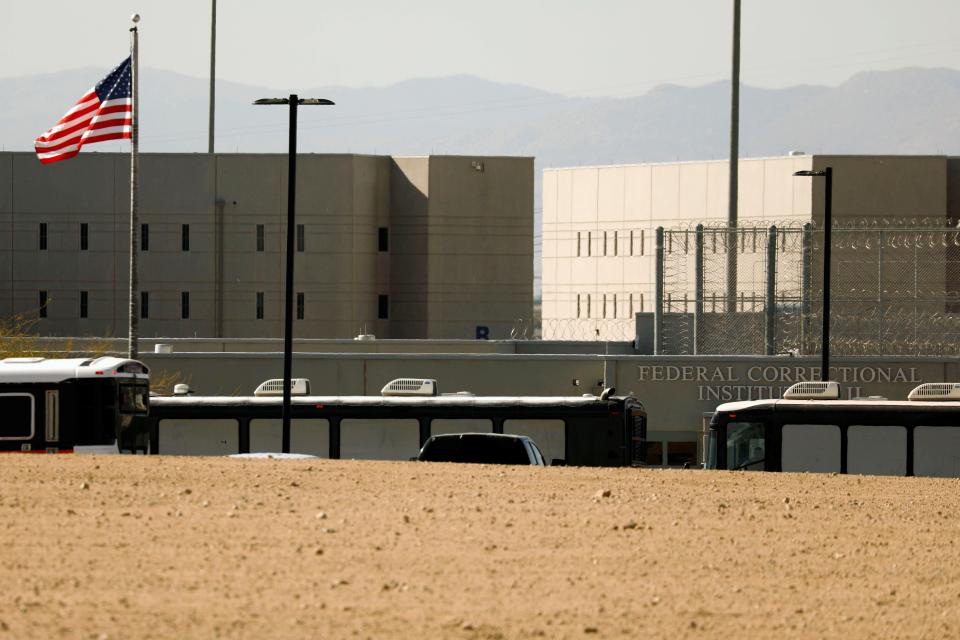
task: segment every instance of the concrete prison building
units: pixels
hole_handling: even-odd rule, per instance
[[[345,338],[368,332],[386,338],[507,338],[515,319],[533,315],[533,158],[498,157],[322,155],[299,155],[297,183],[295,294],[295,336]],[[143,154],[140,158],[140,336],[271,337],[282,335],[288,156],[282,154]],[[0,153],[0,318],[19,314],[38,319],[35,330],[43,335],[125,335],[127,330],[130,156],[122,153],[85,153],[66,162],[43,167],[32,153]]]
[[[778,225],[777,303],[782,306],[821,294],[819,235],[815,236],[804,293],[800,291],[802,224],[822,225],[824,212],[824,179],[793,176],[795,171],[833,168],[833,226],[855,229],[833,233],[833,313],[870,318],[885,341],[892,316],[903,317],[907,299],[916,324],[921,313],[957,312],[960,274],[955,222],[960,216],[960,159],[937,156],[837,156],[792,154],[785,157],[746,159],[739,161],[738,226],[748,230],[739,238],[736,312],[761,311],[764,296],[767,226]],[[668,229],[665,265],[665,309],[679,314],[692,313],[694,298],[693,229],[700,223],[713,230],[726,225],[728,200],[728,161],[711,161],[547,169],[543,177],[542,313],[544,339],[584,339],[633,340],[635,314],[654,312],[656,227]],[[725,288],[725,234],[715,231],[707,237],[704,292],[706,313],[723,311]],[[921,235],[916,243],[907,229],[940,229],[939,234]],[[752,319],[742,316],[736,319],[742,329]],[[852,335],[864,328],[840,326]],[[719,344],[717,353],[754,352],[726,350]],[[904,238],[892,237],[896,229]]]

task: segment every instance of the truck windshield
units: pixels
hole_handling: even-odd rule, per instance
[[[478,463],[493,464],[530,464],[530,460],[522,440],[515,438],[492,437],[481,435],[456,435],[432,438],[425,446],[420,456],[421,461]]]

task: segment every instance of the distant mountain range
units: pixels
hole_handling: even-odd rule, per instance
[[[727,157],[729,84],[722,82],[696,87],[664,85],[636,98],[571,98],[519,85],[496,83],[468,76],[409,80],[381,88],[323,87],[303,90],[301,96],[333,98],[337,106],[304,108],[300,113],[299,148],[304,152],[344,152],[407,155],[432,153],[534,155],[542,167],[720,158]],[[960,153],[960,70],[912,68],[857,74],[838,87],[800,86],[776,90],[742,87],[741,156],[781,155],[794,148],[813,153]],[[147,68],[142,72],[141,150],[199,152],[207,150],[207,80]],[[106,70],[88,69],[0,80],[0,95],[7,96],[0,120],[0,147],[9,150],[30,150],[32,139],[53,124]],[[277,90],[221,81],[217,85],[217,151],[286,151],[286,114],[276,107],[252,107],[254,98],[278,96]]]
[[[338,103],[332,107],[311,107],[300,109],[298,147],[301,152],[345,152],[396,155],[444,154],[536,156],[538,220],[540,168],[564,166],[721,158],[728,157],[729,83],[721,82],[695,87],[663,85],[635,98],[583,98],[563,96],[520,85],[495,83],[468,75],[410,80],[380,88],[351,88],[319,85],[301,92],[302,97],[327,97]],[[741,157],[781,155],[791,150],[839,154],[960,154],[960,70],[907,68],[901,70],[859,73],[837,87],[801,86],[772,90],[743,86],[741,93]],[[208,81],[148,67],[141,72],[141,150],[145,152],[206,152]],[[87,68],[45,75],[0,79],[0,95],[6,96],[0,119],[0,147],[6,150],[31,150],[33,138],[47,129],[108,70]],[[250,105],[256,98],[283,95],[275,89],[217,81],[216,150],[222,152],[285,152],[287,148],[287,112],[281,108]],[[119,142],[95,146],[104,151],[124,148]]]

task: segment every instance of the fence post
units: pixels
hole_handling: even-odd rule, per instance
[[[656,264],[655,271],[654,329],[654,346],[653,344],[654,355],[661,355],[663,344],[663,317],[664,295],[664,273],[665,265],[664,242],[664,228],[660,226],[656,228],[655,255]]]
[[[700,346],[700,336],[702,328],[702,320],[704,308],[704,228],[703,224],[698,224],[695,233],[695,301],[694,318],[693,341],[693,355],[699,354]]]
[[[883,340],[884,308],[883,310],[883,288],[884,234],[883,230],[878,230],[878,277],[877,293],[878,315],[878,328],[877,355],[883,355],[884,351]]]
[[[775,342],[776,302],[775,298],[776,292],[776,264],[777,230],[776,226],[771,226],[768,231],[767,245],[766,286],[765,317],[766,321],[765,342],[765,355],[775,355]]]
[[[808,347],[809,335],[809,318],[811,311],[811,294],[810,290],[812,250],[812,224],[808,222],[803,225],[801,244],[802,261],[801,276],[801,301],[800,344],[801,356],[809,353]]]

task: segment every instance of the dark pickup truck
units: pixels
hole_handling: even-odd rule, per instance
[[[456,433],[431,436],[424,444],[416,459],[420,461],[495,464],[509,464],[546,466],[545,460],[537,445],[527,436],[485,433]]]

